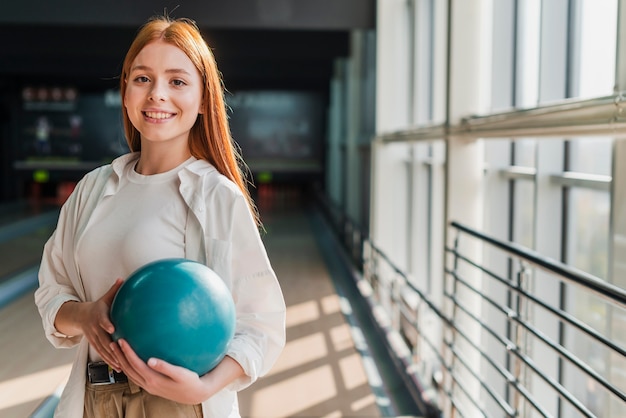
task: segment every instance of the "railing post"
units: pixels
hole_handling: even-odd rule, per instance
[[[526,264],[520,259],[520,267],[517,273],[516,292],[515,314],[517,318],[515,340],[515,345],[514,349],[520,354],[526,354],[526,333],[525,328],[520,323],[526,321],[527,302],[521,293],[527,285],[528,277],[528,270]],[[519,355],[516,355],[514,362],[514,375],[516,384],[522,384],[521,380],[525,378],[523,371],[523,363]],[[517,416],[521,416],[519,411],[523,408],[522,403],[524,398],[517,389],[514,391],[513,406]]]
[[[447,278],[444,286],[447,290],[448,310],[447,327],[448,341],[446,342],[444,337],[444,345],[448,345],[447,353],[450,358],[447,360],[448,364],[444,366],[444,370],[447,371],[448,379],[444,379],[441,388],[442,391],[441,398],[447,400],[448,404],[448,410],[446,414],[446,408],[442,406],[444,413],[451,418],[456,417],[456,408],[455,403],[451,400],[454,396],[455,386],[456,381],[453,375],[456,363],[456,359],[453,350],[457,335],[456,328],[454,322],[457,312],[457,303],[451,299],[456,296],[457,288],[457,281],[456,276],[458,272],[458,263],[459,259],[458,254],[459,247],[460,231],[457,230],[457,234],[453,242],[453,255],[452,270],[450,274],[443,276]],[[446,380],[449,387],[446,395]]]
[[[360,244],[361,240],[361,236],[359,228],[355,227],[352,234],[352,257],[354,264],[359,265],[361,260],[361,253],[362,253]]]
[[[372,254],[371,247],[368,241],[364,239],[362,249],[362,262],[361,267],[363,270],[363,276],[367,282],[371,285],[371,278],[370,280],[371,272]]]
[[[401,307],[400,309],[401,290],[403,283],[402,277],[399,273],[395,273],[393,278],[391,282],[391,290],[390,294],[391,298],[392,320],[392,329],[397,332],[401,331],[400,330],[401,324]]]
[[[378,292],[379,285],[380,281],[380,271],[379,262],[380,254],[376,248],[372,247],[371,256],[371,270],[372,274],[370,277],[370,285],[372,289],[372,295],[375,300],[380,303],[380,296]]]

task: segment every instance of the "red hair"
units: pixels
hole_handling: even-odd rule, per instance
[[[123,99],[126,92],[128,77],[132,63],[141,50],[149,43],[159,40],[176,46],[186,54],[198,70],[203,80],[203,111],[190,131],[188,145],[191,153],[194,157],[208,161],[222,174],[231,180],[239,187],[246,198],[250,209],[258,225],[260,225],[258,213],[247,187],[247,167],[230,133],[224,96],[224,87],[214,56],[200,32],[195,22],[184,18],[174,19],[164,16],[158,16],[151,19],[141,27],[126,55],[123,65],[120,80],[120,92]],[[141,150],[140,134],[130,121],[126,108],[122,106],[124,127],[128,146],[132,152]]]

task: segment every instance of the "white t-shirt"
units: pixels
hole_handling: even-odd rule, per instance
[[[180,183],[178,172],[182,168],[196,159],[192,158],[168,172],[146,176],[135,172],[136,160],[124,167],[118,192],[104,198],[95,210],[78,245],[77,256],[78,263],[88,300],[95,300],[102,296],[113,284],[117,278],[125,279],[134,271],[149,262],[165,258],[183,258],[185,254],[184,241],[188,208],[178,190]],[[97,361],[101,358],[91,346],[89,355],[90,361]]]

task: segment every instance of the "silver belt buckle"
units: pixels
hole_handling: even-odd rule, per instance
[[[106,385],[123,381],[117,379],[114,371],[104,360],[99,362],[88,363],[88,379],[91,384],[96,385]]]

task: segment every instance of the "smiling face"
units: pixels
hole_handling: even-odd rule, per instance
[[[183,51],[174,45],[161,41],[154,41],[146,45],[139,53],[133,61],[128,74],[126,90],[124,96],[124,104],[130,120],[141,136],[142,150],[146,145],[160,143],[177,144],[186,147],[190,130],[201,112],[203,85],[202,77],[192,62]]]

